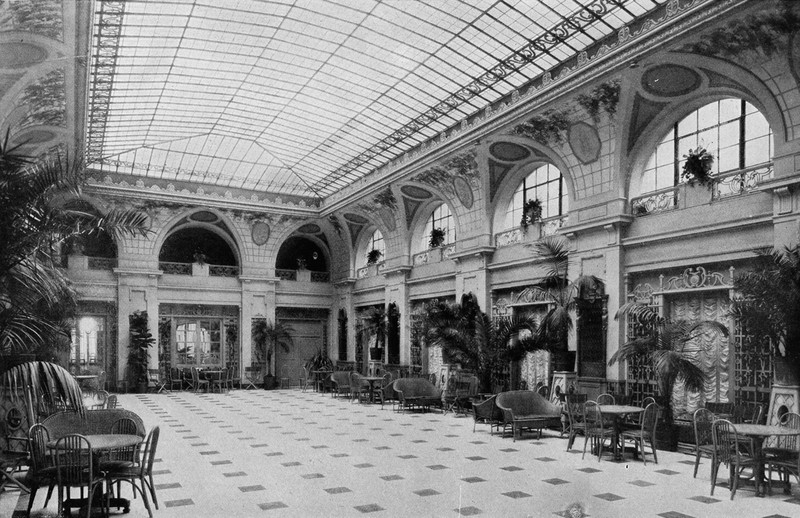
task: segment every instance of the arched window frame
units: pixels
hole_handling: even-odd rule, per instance
[[[385,241],[382,233],[379,228],[375,228],[371,235],[367,238],[359,248],[356,260],[356,269],[367,266],[367,254],[374,249],[378,249],[381,253],[380,259],[377,262],[380,263],[384,261],[386,257],[386,252]]]
[[[503,229],[509,230],[519,226],[521,220],[523,207],[529,199],[539,198],[543,203],[542,219],[561,216],[568,212],[568,195],[564,176],[556,165],[545,163],[537,166],[523,178],[512,195],[505,212]],[[546,196],[539,196],[543,190]]]
[[[722,98],[703,105],[675,122],[660,140],[644,165],[636,195],[641,195],[673,187],[680,184],[685,155],[701,146],[714,156],[712,174],[716,176],[730,172],[770,164],[775,147],[773,131],[764,115],[752,104],[742,98]],[[716,124],[703,127],[701,120],[713,116]],[[735,132],[736,138],[730,138]]]
[[[446,246],[456,242],[456,237],[455,220],[449,207],[446,203],[441,203],[434,208],[426,219],[420,239],[418,251],[424,251],[430,249],[429,243],[431,230],[434,228],[442,228],[446,234],[442,246]]]

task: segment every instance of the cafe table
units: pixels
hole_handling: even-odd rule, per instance
[[[768,437],[789,436],[800,436],[800,429],[790,427],[775,425],[767,425],[743,423],[733,425],[738,436],[744,436],[753,438],[754,440],[749,442],[753,445],[753,456],[757,461],[754,477],[756,485],[756,496],[763,497],[764,495],[762,487],[765,480],[764,471],[765,457],[764,459],[762,444],[764,439]]]
[[[88,434],[83,436],[88,440],[93,454],[101,454],[113,450],[131,447],[139,445],[143,440],[142,436],[131,434]],[[130,509],[130,500],[118,497],[109,498],[109,507],[122,508],[126,514]],[[68,511],[73,508],[79,508],[86,504],[87,499],[67,499],[62,506]],[[47,443],[47,447],[52,450],[57,449],[58,440],[53,440]],[[93,501],[104,502],[103,497],[98,500],[93,499]]]
[[[614,460],[622,460],[622,454],[619,449],[619,436],[622,428],[621,424],[624,417],[631,414],[636,414],[644,412],[644,408],[630,405],[618,405],[597,405],[602,416],[610,416],[613,420],[613,435],[612,439],[613,443]]]
[[[370,402],[374,402],[375,387],[375,383],[384,379],[383,376],[362,376],[360,379],[369,383]]]

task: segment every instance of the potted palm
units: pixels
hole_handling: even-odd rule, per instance
[[[757,250],[758,257],[753,269],[737,276],[733,282],[736,294],[731,307],[731,314],[739,320],[748,334],[768,339],[775,362],[775,375],[772,383],[779,385],[798,385],[800,378],[800,293],[800,244],[782,249]]]
[[[293,345],[292,335],[294,334],[294,330],[291,325],[279,321],[273,322],[266,319],[259,319],[254,321],[252,328],[253,350],[254,356],[253,365],[261,368],[264,373],[264,389],[271,389],[275,387],[275,380],[274,367],[272,359],[277,346],[281,346],[284,352],[288,352]]]
[[[633,325],[634,333],[610,358],[609,365],[626,361],[642,361],[650,364],[657,384],[658,393],[656,399],[661,407],[662,424],[657,431],[657,447],[673,451],[677,449],[678,435],[674,423],[672,396],[676,383],[680,380],[689,391],[701,391],[706,377],[702,368],[692,359],[697,350],[692,345],[703,333],[712,330],[727,336],[728,328],[719,322],[706,320],[695,322],[680,320],[672,320],[661,316],[655,308],[636,302],[630,302],[623,305],[615,315],[615,319],[627,317],[629,323]]]
[[[442,348],[443,357],[450,363],[458,363],[464,368],[475,372],[481,385],[481,392],[489,392],[497,380],[493,379],[506,363],[522,359],[526,352],[534,350],[543,346],[536,338],[536,322],[530,317],[510,317],[490,318],[486,313],[482,312],[474,295],[471,293],[463,295],[460,304],[448,304],[443,302],[429,308],[423,326],[427,330],[428,344]],[[520,339],[522,330],[529,331]]]
[[[553,371],[572,371],[574,367],[574,355],[568,351],[568,338],[574,327],[573,315],[576,308],[576,298],[589,299],[604,296],[603,281],[592,275],[580,275],[573,281],[569,281],[569,241],[561,236],[546,236],[528,245],[539,262],[542,277],[538,286],[544,299],[550,302],[548,310],[540,322],[537,330],[538,340],[550,351]]]
[[[682,178],[686,180],[689,186],[693,186],[696,184],[710,188],[716,183],[716,179],[712,175],[712,169],[714,161],[714,156],[709,153],[706,148],[701,145],[694,149],[690,149],[684,157],[685,161],[683,167],[682,174]]]
[[[150,349],[155,346],[156,341],[150,332],[148,321],[148,315],[146,311],[137,311],[130,315],[129,319],[130,325],[130,330],[129,351],[127,365],[129,386],[136,392],[143,393],[147,392],[148,380],[148,370],[150,354]]]

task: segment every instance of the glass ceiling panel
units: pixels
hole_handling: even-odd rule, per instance
[[[434,2],[396,0],[95,0],[95,13],[87,154],[91,167],[143,176],[208,183],[282,194],[324,198],[505,95],[666,0],[438,0]],[[543,47],[534,60],[509,67],[507,61],[532,43]],[[517,69],[502,79],[483,77],[497,66]],[[468,86],[473,90],[469,98],[453,96]],[[433,121],[426,116],[434,106],[439,112]]]

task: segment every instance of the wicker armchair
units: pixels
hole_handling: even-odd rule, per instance
[[[351,392],[350,381],[350,373],[346,371],[335,371],[330,376],[332,385],[332,389],[331,391],[332,397],[341,396],[349,397]]]
[[[474,421],[473,432],[474,433],[478,422],[486,423],[490,425],[490,435],[493,435],[493,431],[500,428],[503,422],[503,413],[496,403],[497,395],[493,395],[487,399],[482,401],[477,398],[472,399],[472,408]]]

